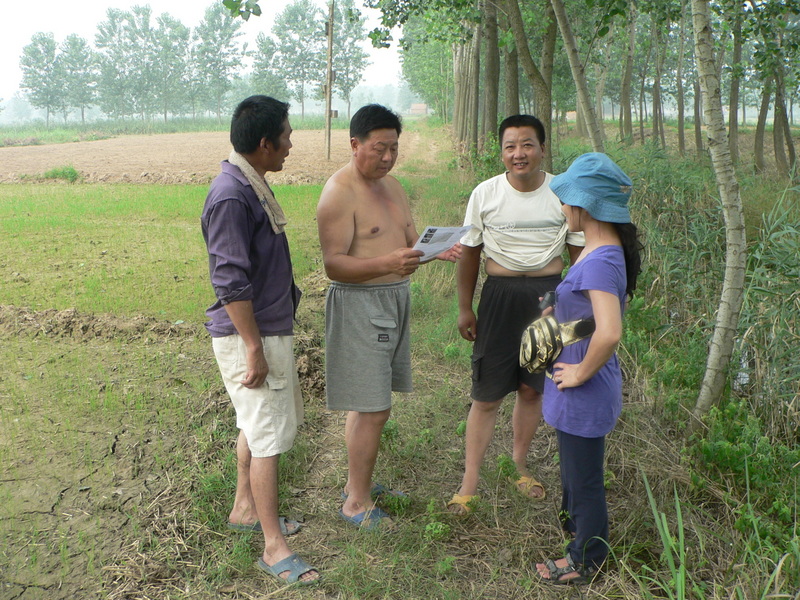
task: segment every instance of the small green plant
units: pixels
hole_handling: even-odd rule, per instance
[[[466,432],[467,427],[467,423],[466,420],[461,420],[458,424],[455,431],[456,435],[460,436],[464,436]]]
[[[451,530],[450,525],[441,521],[441,514],[438,508],[438,504],[435,499],[431,499],[428,503],[426,509],[426,520],[428,521],[424,528],[423,535],[424,539],[429,542],[446,540],[450,536]]]
[[[515,463],[509,455],[505,454],[500,454],[497,459],[497,466],[499,474],[503,477],[507,479],[517,480],[520,476]]]
[[[399,426],[397,421],[393,419],[389,419],[384,426],[381,434],[380,443],[380,449],[387,450],[393,448],[399,440]]]
[[[454,571],[455,563],[456,559],[452,556],[447,556],[441,560],[436,563],[435,569],[438,576],[443,577],[449,575]]]
[[[454,343],[450,343],[445,346],[444,354],[445,358],[450,359],[448,360],[453,360],[457,359],[461,355],[461,351],[458,345]]]
[[[63,180],[73,183],[80,179],[80,174],[73,166],[64,166],[51,169],[42,174],[44,179]]]
[[[607,468],[604,473],[604,488],[607,490],[611,488],[616,480],[616,476],[613,470]]]
[[[448,538],[450,534],[451,529],[449,525],[445,523],[436,521],[436,522],[429,523],[425,526],[424,537],[427,541],[440,541]]]

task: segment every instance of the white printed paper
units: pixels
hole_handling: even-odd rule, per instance
[[[437,227],[427,226],[412,249],[421,251],[425,253],[420,258],[420,262],[426,262],[433,259],[438,255],[452,248],[471,228],[470,226],[458,227]]]

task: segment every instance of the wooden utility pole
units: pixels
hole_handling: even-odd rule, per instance
[[[335,0],[331,0],[329,8],[329,17],[326,25],[327,35],[327,65],[325,95],[326,109],[325,134],[326,160],[330,160],[331,132],[332,94],[333,76],[333,70],[332,66],[333,52],[334,18]]]

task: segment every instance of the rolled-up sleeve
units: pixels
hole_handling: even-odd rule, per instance
[[[585,237],[583,232],[567,232],[566,239],[566,243],[570,245],[575,246],[581,247],[585,246]]]
[[[239,199],[227,199],[215,204],[208,214],[206,223],[210,278],[216,296],[223,305],[236,301],[253,300],[253,290],[249,276],[252,271],[250,259],[250,250],[252,231],[248,209]]]
[[[484,227],[480,204],[478,197],[474,189],[468,202],[463,225],[472,227],[460,240],[461,244],[470,247],[476,247],[483,244],[483,231]]]

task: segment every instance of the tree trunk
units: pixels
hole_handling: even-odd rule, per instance
[[[661,93],[661,76],[663,67],[664,51],[664,45],[661,30],[661,24],[659,23],[654,26],[655,32],[656,59],[655,70],[655,74],[653,84],[653,118],[652,123],[653,143],[657,145],[661,141],[662,148],[666,145],[663,139],[662,106]]]
[[[598,152],[604,152],[603,137],[594,111],[594,107],[590,97],[586,80],[584,66],[581,62],[576,42],[569,22],[566,13],[563,0],[550,0],[554,11],[568,57],[572,74],[578,92],[578,101],[587,123],[589,136],[593,151]]]
[[[495,135],[498,123],[498,104],[500,73],[500,59],[498,41],[497,8],[494,0],[484,0],[484,25],[483,30],[485,45],[484,81],[483,92],[484,96],[482,128],[478,147],[483,148],[486,140]]]
[[[755,133],[754,144],[754,165],[756,172],[761,173],[765,171],[764,146],[766,124],[772,93],[772,79],[767,79],[764,83]]]
[[[541,51],[539,67],[543,79],[548,89],[552,90],[553,75],[555,59],[556,45],[559,32],[556,18],[552,6],[549,2],[545,2],[545,12],[547,24],[541,43]],[[556,155],[556,140],[557,136],[550,130],[550,151],[547,153],[546,158],[549,170],[552,166],[550,157]],[[535,105],[532,114],[540,113],[543,109]]]
[[[502,118],[520,113],[519,102],[519,65],[517,49],[515,44],[505,44],[502,54],[503,70],[503,107]],[[497,5],[495,5],[499,29],[505,32],[511,29],[507,15],[504,10],[497,11]]]
[[[632,110],[632,103],[631,96],[633,65],[636,30],[636,7],[632,5],[629,10],[628,20],[628,43],[626,51],[626,57],[621,89],[620,104],[620,117],[622,125],[621,134],[621,138],[628,143],[632,143],[633,139]]]
[[[640,143],[644,145],[645,141],[644,124],[646,108],[645,99],[645,78],[643,74],[641,79],[641,83],[639,97],[639,104],[638,117],[639,125]],[[648,58],[649,60],[649,53]]]
[[[465,133],[463,128],[464,122],[463,115],[465,111],[465,79],[464,75],[465,69],[464,65],[466,48],[465,44],[459,42],[453,49],[454,106],[453,123],[453,134],[460,145],[464,141]]]
[[[709,148],[722,204],[726,233],[725,271],[718,312],[701,389],[693,411],[692,430],[697,430],[703,417],[713,405],[719,402],[726,384],[743,299],[747,253],[743,213],[738,183],[728,147],[722,107],[720,79],[715,68],[713,53],[714,42],[710,14],[709,0],[692,0],[695,43],[698,73],[702,90],[704,113],[707,127]]]
[[[686,7],[685,0],[681,0],[681,12],[680,37],[676,75],[676,80],[677,94],[676,94],[678,118],[678,142],[679,152],[681,156],[685,155],[686,148],[685,137],[685,103],[683,81],[683,71],[685,48],[686,26]]]
[[[504,66],[505,86],[505,102],[504,115],[505,117],[518,114],[520,113],[519,93],[519,69],[518,54],[515,47],[509,49],[505,54]]]
[[[539,118],[543,124],[548,135],[552,135],[552,116],[551,105],[552,101],[551,88],[545,81],[540,70],[533,61],[524,26],[518,0],[505,0],[505,5],[510,25],[514,35],[515,43],[523,69],[533,88],[536,106],[539,107]],[[544,156],[542,165],[545,171],[552,171],[552,154],[548,151]]]
[[[741,122],[742,126],[746,126],[747,121],[746,110],[746,95],[742,93],[741,100],[741,112],[742,118]]]
[[[701,102],[702,102],[700,86],[696,77],[693,83],[694,87],[694,127],[695,139],[696,155],[698,158],[702,158],[704,151],[702,132],[702,125]]]
[[[776,168],[781,176],[786,177],[789,171],[789,167],[784,145],[784,121],[785,117],[780,107],[780,103],[778,99],[778,87],[776,84],[776,97],[774,106],[773,129],[773,149],[775,157]]]
[[[585,116],[583,112],[582,107],[580,103],[576,107],[576,135],[582,138],[586,138],[589,137],[588,127]]]
[[[608,35],[608,41],[605,50],[602,62],[604,66],[597,65],[595,96],[596,108],[596,114],[600,125],[603,138],[605,141],[604,108],[603,100],[606,82],[611,62],[611,51],[614,45],[610,42],[615,32],[613,26]],[[613,120],[613,103],[612,105],[612,122]]]
[[[731,75],[729,99],[729,145],[731,157],[734,165],[738,164],[739,160],[738,141],[738,116],[739,94],[742,64],[742,12],[741,8],[738,4],[734,4],[733,10],[735,10],[734,21],[732,30],[733,42],[732,70]]]
[[[477,25],[474,30],[470,48],[467,88],[468,86],[467,143],[470,150],[477,149],[478,145],[479,124],[480,72],[481,26]]]
[[[783,65],[779,63],[775,69],[775,99],[774,122],[773,126],[775,145],[776,162],[782,175],[787,176],[796,175],[792,172],[796,165],[796,157],[785,99],[785,90],[783,72]]]

